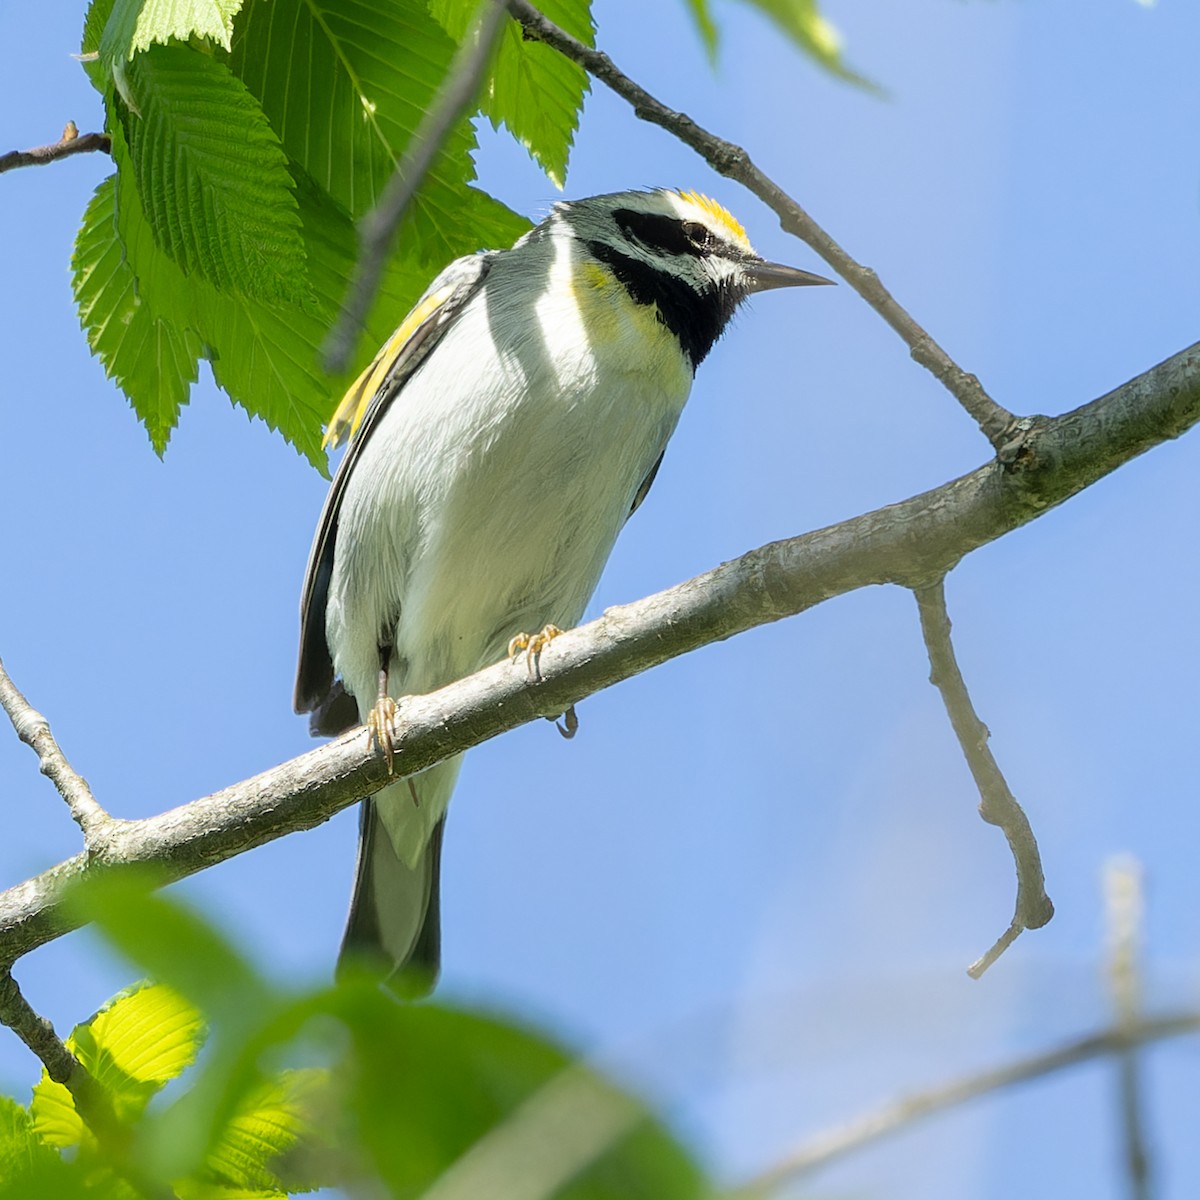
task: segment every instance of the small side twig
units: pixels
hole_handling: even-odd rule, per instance
[[[401,159],[373,209],[361,220],[359,256],[340,318],[327,339],[324,350],[326,368],[337,372],[347,367],[355,342],[376,294],[393,237],[410,204],[450,131],[473,104],[493,49],[508,15],[501,0],[484,0],[474,25],[466,34],[434,103],[421,121]]]
[[[952,725],[980,794],[980,815],[986,822],[999,826],[1006,836],[1016,866],[1017,892],[1014,914],[1009,927],[986,953],[967,969],[971,976],[978,979],[1023,930],[1042,927],[1053,917],[1053,906],[1044,889],[1044,877],[1037,843],[1026,815],[1012,793],[988,746],[989,731],[977,715],[957,664],[951,640],[951,626],[945,603],[943,576],[934,584],[915,590],[922,631],[931,667],[930,680],[939,690]]]
[[[1137,1039],[1134,1035],[1140,1024],[1141,987],[1139,961],[1143,908],[1141,865],[1129,857],[1109,862],[1105,871],[1105,890],[1108,943],[1107,977],[1113,1004],[1115,1025],[1125,1042],[1117,1053],[1119,1104],[1129,1200],[1149,1200],[1152,1193],[1150,1161],[1145,1132]]]
[[[0,660],[0,705],[8,715],[20,740],[30,746],[39,757],[41,772],[49,778],[66,802],[73,818],[82,829],[86,845],[90,848],[113,825],[113,820],[98,803],[85,779],[71,767],[53,735],[45,717],[31,706],[15,685]]]
[[[0,973],[0,1022],[12,1029],[44,1065],[51,1079],[70,1088],[72,1079],[77,1079],[83,1070],[77,1059],[58,1037],[50,1021],[38,1015],[28,1003],[9,971],[5,970]]]
[[[42,1063],[50,1079],[65,1086],[71,1094],[79,1115],[98,1137],[111,1139],[118,1136],[118,1120],[101,1088],[56,1033],[51,1022],[38,1014],[27,1001],[9,970],[0,971],[0,1023],[12,1029]]]
[[[521,24],[527,38],[543,42],[578,64],[632,106],[636,117],[662,127],[701,155],[715,171],[743,185],[778,214],[782,228],[805,242],[887,321],[909,347],[912,358],[934,375],[974,419],[998,453],[1005,450],[1017,418],[991,398],[974,375],[964,371],[888,291],[875,272],[854,260],[798,203],[754,164],[746,150],[709,132],[686,115],[667,107],[617,68],[609,56],[587,46],[550,21],[527,0],[506,0],[508,9]]]
[[[784,1159],[733,1192],[726,1200],[758,1200],[831,1163],[936,1113],[955,1108],[981,1096],[1116,1053],[1127,1047],[1200,1032],[1200,1011],[1186,1011],[1140,1021],[1126,1030],[1108,1029],[1067,1043],[1054,1050],[1040,1053],[901,1097],[808,1139]]]
[[[81,153],[94,152],[111,153],[111,138],[105,133],[89,133],[80,135],[74,122],[69,120],[59,141],[27,150],[14,150],[0,155],[0,173],[22,167],[43,165]]]

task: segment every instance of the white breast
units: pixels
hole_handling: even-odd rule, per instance
[[[575,243],[550,238],[502,255],[478,294],[380,420],[358,460],[342,501],[326,627],[335,666],[364,712],[375,700],[379,640],[392,635],[395,652],[390,683],[393,694],[431,690],[502,656],[509,637],[554,623],[565,628],[578,623],[637,491],[670,437],[690,389],[691,371],[674,338],[622,293],[604,296],[571,259]]]

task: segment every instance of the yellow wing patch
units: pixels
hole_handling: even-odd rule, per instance
[[[681,199],[696,206],[704,212],[706,216],[732,240],[749,249],[751,248],[745,229],[739,221],[722,205],[713,199],[695,191],[677,191],[676,195]]]
[[[372,401],[413,335],[446,302],[456,289],[454,285],[449,285],[425,296],[409,313],[380,349],[372,361],[351,385],[334,411],[322,441],[322,448],[327,450],[337,447],[354,437],[362,423]]]

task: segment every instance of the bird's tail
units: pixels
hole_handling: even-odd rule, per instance
[[[367,969],[382,976],[393,990],[408,998],[428,994],[436,982],[440,964],[439,870],[446,808],[461,762],[456,758],[386,788],[362,802],[355,886],[338,962],[339,975],[349,966]]]

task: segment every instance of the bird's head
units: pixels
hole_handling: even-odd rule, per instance
[[[543,229],[552,235],[572,237],[582,243],[582,250],[610,269],[638,303],[657,305],[662,320],[677,334],[694,367],[704,358],[739,304],[751,294],[775,288],[828,284],[834,281],[801,269],[766,261],[754,251],[741,224],[719,203],[698,193],[659,189],[614,193],[558,203]]]

